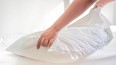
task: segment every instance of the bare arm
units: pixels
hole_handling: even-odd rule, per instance
[[[66,11],[61,15],[59,19],[57,19],[55,23],[51,26],[51,28],[55,28],[58,32],[59,31],[69,23],[73,20],[80,15],[91,5],[96,1],[94,0],[73,0],[73,2],[71,4],[67,9],[68,10],[64,10]]]
[[[95,2],[95,0],[74,0],[71,4],[59,18],[60,19],[57,19],[55,23],[53,25],[43,32],[39,40],[38,39],[37,48],[40,48],[41,45],[46,47],[50,47],[55,39],[57,35],[58,31],[59,31],[63,28],[69,23],[84,12],[87,8]]]

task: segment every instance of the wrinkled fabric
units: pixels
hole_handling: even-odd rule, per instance
[[[39,31],[25,36],[20,38],[20,39],[16,41],[10,46],[6,49],[7,51],[23,56],[34,59],[42,61],[51,62],[59,63],[63,63],[72,62],[82,58],[84,58],[91,54],[97,50],[108,44],[112,39],[112,34],[110,28],[109,28],[112,23],[107,20],[107,18],[100,13],[101,8],[97,7],[99,8],[93,9],[90,12],[90,13],[81,19],[70,25],[62,29],[58,34],[51,47],[50,48],[44,47],[41,46],[40,49],[36,49],[36,44],[39,38],[44,31]]]

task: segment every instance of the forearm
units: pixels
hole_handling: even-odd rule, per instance
[[[67,9],[66,11],[65,9],[65,11],[56,21],[51,27],[57,29],[55,30],[59,31],[69,23],[80,15],[91,5],[96,1],[94,0],[74,0],[71,4]]]

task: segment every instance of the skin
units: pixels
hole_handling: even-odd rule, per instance
[[[94,3],[97,1],[95,0],[73,0],[73,1],[65,11],[55,22],[55,23],[42,33],[37,43],[37,49],[41,48],[40,47],[40,46],[49,47],[51,46],[56,38],[59,31],[72,21],[79,16],[85,11]],[[114,0],[100,0],[95,4],[94,8],[97,8],[98,6],[102,6],[112,1]],[[102,5],[101,4],[102,2]]]
[[[111,2],[116,1],[114,0],[99,0],[94,6],[94,8],[96,8],[100,6],[101,7],[102,7]]]

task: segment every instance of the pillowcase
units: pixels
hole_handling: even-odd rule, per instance
[[[81,19],[72,24],[67,27],[63,28],[58,34],[51,47],[50,48],[44,47],[41,46],[40,49],[36,49],[36,44],[41,35],[44,31],[45,30],[37,32],[36,32],[22,37],[18,40],[14,42],[11,46],[9,46],[6,50],[15,54],[30,58],[42,61],[50,62],[55,63],[64,63],[73,62],[86,57],[94,52],[99,49],[108,44],[112,39],[112,35],[111,31],[109,27],[110,25],[105,22],[109,22],[100,12],[101,8],[95,8],[97,9],[92,9],[88,15],[87,15]]]

